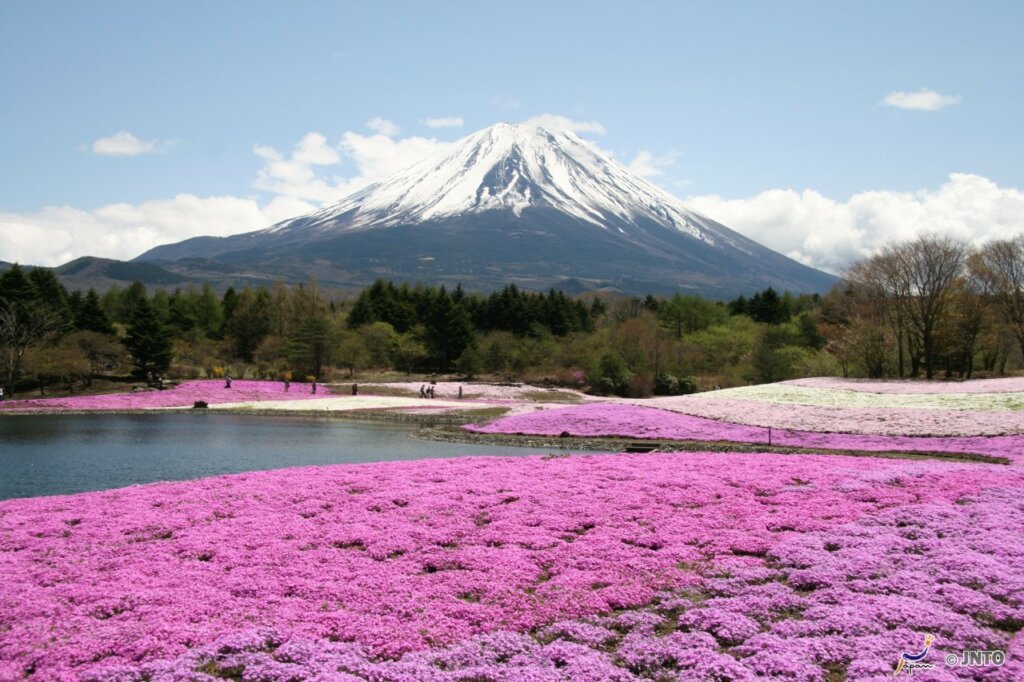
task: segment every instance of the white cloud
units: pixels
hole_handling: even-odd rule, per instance
[[[646,178],[651,178],[664,175],[664,169],[673,165],[679,156],[678,152],[672,151],[659,156],[654,156],[649,150],[640,150],[626,166],[631,172]]]
[[[382,135],[365,136],[352,132],[346,132],[342,136],[340,145],[346,156],[354,161],[359,170],[359,174],[348,181],[351,186],[361,187],[384,178],[417,162],[439,150],[448,147],[452,143],[418,136],[412,136],[396,140]]]
[[[602,134],[606,133],[606,129],[598,121],[578,121],[564,116],[546,113],[531,117],[522,122],[523,124],[539,126],[551,129],[567,130],[577,133],[591,133]]]
[[[961,102],[961,96],[943,95],[933,90],[927,89],[923,89],[914,92],[906,91],[892,91],[881,101],[885,105],[908,110],[936,111]]]
[[[351,131],[344,133],[336,146],[330,146],[324,136],[318,133],[309,133],[296,145],[290,157],[269,146],[256,146],[253,151],[265,161],[259,172],[254,187],[279,195],[322,204],[329,204],[414,163],[449,144],[435,139],[417,136],[396,139],[383,134],[365,135]],[[347,162],[354,164],[354,171],[345,176],[337,173],[341,168],[333,168]],[[323,176],[318,166],[334,171],[334,175]]]
[[[0,251],[6,260],[38,265],[55,266],[84,255],[92,255],[129,260],[159,244],[171,243],[197,236],[224,236],[258,229],[316,207],[288,198],[278,198],[261,207],[255,200],[228,196],[202,198],[186,193],[170,199],[133,204],[117,203],[87,211],[67,206],[48,207],[34,213],[0,213]]]
[[[395,137],[402,131],[393,121],[379,117],[374,117],[366,123],[367,127],[379,134],[389,137]]]
[[[168,143],[155,140],[145,141],[140,139],[130,132],[124,131],[119,131],[107,137],[97,139],[91,143],[91,149],[95,154],[110,156],[134,156],[146,154],[156,154],[164,152]]]
[[[271,147],[257,145],[253,148],[255,153],[265,161],[264,166],[260,169],[254,186],[263,190],[307,201],[327,202],[338,199],[348,193],[349,189],[345,183],[330,182],[317,176],[314,166],[332,166],[341,163],[341,158],[337,150],[329,145],[325,136],[311,131],[296,144],[291,156],[287,157]]]
[[[923,189],[916,192],[870,191],[857,194],[844,202],[826,197],[814,190],[770,190],[746,199],[725,199],[715,195],[690,197],[685,201],[689,206],[765,245],[806,264],[836,273],[857,259],[867,256],[888,241],[907,239],[925,233],[948,234],[978,244],[1024,232],[1024,191],[1001,187],[985,177],[969,174],[951,174],[948,181],[936,189]]]
[[[460,127],[464,126],[464,121],[462,117],[439,117],[437,118],[426,118],[422,120],[422,123],[431,128]]]

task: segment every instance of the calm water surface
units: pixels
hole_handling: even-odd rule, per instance
[[[229,473],[297,466],[484,455],[521,456],[545,451],[501,446],[441,443],[408,437],[417,429],[415,425],[316,418],[271,417],[208,413],[139,415],[24,415],[0,417],[0,499],[91,491],[165,480],[184,480]]]

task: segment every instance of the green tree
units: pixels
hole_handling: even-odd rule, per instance
[[[369,355],[369,362],[373,367],[388,368],[392,364],[397,347],[399,337],[392,325],[386,322],[378,321],[358,329],[358,333],[362,338]]]
[[[395,359],[396,367],[408,373],[412,373],[420,363],[426,359],[427,355],[427,350],[424,344],[417,339],[415,333],[408,333],[399,336],[395,351]]]
[[[329,321],[322,317],[310,317],[303,324],[291,337],[289,347],[289,357],[293,367],[307,369],[317,380],[321,379],[324,367],[330,359],[332,351],[332,335]]]
[[[160,373],[166,372],[173,357],[173,340],[162,320],[151,306],[146,298],[140,298],[137,303],[130,319],[126,336],[123,342],[131,357],[138,376],[143,377],[149,372]]]
[[[442,286],[433,303],[429,321],[426,326],[426,343],[428,351],[438,370],[443,371],[451,367],[453,362],[470,346],[475,342],[474,330],[469,316],[463,306],[454,304]]]
[[[779,296],[773,288],[769,287],[762,292],[757,293],[751,298],[746,307],[746,312],[754,321],[769,324],[778,324],[788,321],[790,314],[788,299]]]
[[[29,274],[29,278],[36,293],[36,300],[59,316],[64,327],[70,326],[72,321],[72,315],[68,300],[68,293],[64,286],[60,283],[53,271],[47,268],[34,268]]]
[[[264,289],[254,290],[247,286],[237,298],[232,314],[225,324],[225,331],[233,341],[234,355],[246,362],[253,362],[255,351],[271,329],[269,293]]]
[[[90,288],[82,299],[75,314],[74,325],[77,329],[102,334],[114,334],[114,329],[106,313],[101,304],[100,299],[95,289]]]
[[[0,302],[4,302],[12,305],[17,304],[26,304],[38,297],[38,291],[24,271],[17,263],[0,275]]]
[[[336,361],[342,366],[347,368],[349,372],[349,377],[353,376],[358,367],[362,367],[369,361],[370,355],[363,337],[359,334],[350,330],[346,330],[341,333],[335,354]]]
[[[677,292],[672,299],[663,303],[658,311],[659,320],[663,328],[671,331],[677,339],[682,338],[684,334],[688,334],[705,329],[713,325],[723,323],[728,315],[723,307],[705,299],[693,295],[682,296]]]
[[[229,287],[225,292],[222,298],[221,304],[223,324],[226,326],[234,314],[238,301],[238,295],[233,287]]]
[[[828,341],[820,331],[815,314],[805,310],[797,319],[797,323],[799,331],[799,345],[816,350],[822,349]]]
[[[771,383],[794,378],[796,367],[808,357],[806,351],[792,344],[792,331],[783,327],[770,327],[763,329],[753,349],[751,356],[752,370],[748,378],[758,383]]]
[[[475,345],[471,345],[465,349],[457,359],[455,365],[457,370],[468,380],[474,379],[483,369],[483,355]]]
[[[600,359],[597,370],[593,374],[596,378],[594,387],[599,393],[624,395],[628,392],[631,375],[623,358],[618,353],[610,352],[604,354]]]
[[[117,302],[116,313],[113,317],[115,321],[129,324],[136,308],[142,301],[148,301],[145,285],[138,281],[135,281],[126,289],[121,294]]]

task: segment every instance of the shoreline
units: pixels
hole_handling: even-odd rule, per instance
[[[612,437],[558,437],[521,434],[483,434],[453,429],[435,428],[422,428],[419,432],[410,436],[427,440],[465,444],[481,444],[565,450],[581,450],[606,453],[624,453],[631,446],[655,446],[650,452],[703,452],[752,454],[759,453],[793,455],[814,455],[864,457],[890,459],[931,460],[999,465],[1010,465],[1009,458],[969,453],[930,452],[924,451],[883,451],[841,450],[821,448],[816,449],[723,441],[679,440]]]

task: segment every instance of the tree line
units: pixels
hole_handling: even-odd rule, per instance
[[[95,376],[221,376],[228,370],[238,377],[317,379],[365,372],[438,373],[457,372],[469,378],[483,373],[495,378],[541,380],[622,395],[684,393],[710,383],[732,384],[776,378],[812,356],[819,344],[806,323],[821,299],[780,294],[770,289],[726,304],[692,296],[640,298],[609,294],[572,297],[558,291],[528,292],[511,285],[488,294],[379,281],[352,298],[326,294],[314,283],[229,289],[220,295],[207,285],[149,292],[140,282],[106,291],[67,292],[50,270],[39,268],[26,272],[17,265],[0,276],[0,320],[8,318],[0,330],[7,390],[45,389],[57,383],[89,385]],[[764,366],[751,366],[752,357]]]
[[[462,376],[550,382],[600,393],[637,396],[667,394],[817,375],[881,377],[969,377],[979,370],[995,375],[1020,366],[1024,351],[1024,236],[972,250],[953,238],[925,237],[891,244],[851,266],[833,290],[824,295],[795,295],[770,288],[726,302],[681,293],[668,297],[591,293],[574,298],[558,291],[528,292],[511,285],[486,295],[441,287],[379,281],[355,295],[323,291],[315,282],[229,289],[220,294],[207,285],[149,292],[141,283],[97,291],[67,292],[50,270],[13,267],[0,276],[0,351],[7,390],[44,389],[54,384],[87,385],[97,376],[164,374],[177,378],[220,376],[228,370],[236,377],[316,379],[407,373],[458,373]]]
[[[1009,366],[1018,367],[1024,352],[1024,235],[992,242],[973,250],[962,240],[946,236],[930,235],[888,244],[872,256],[856,262],[844,274],[842,283],[828,296],[820,314],[820,323],[829,340],[828,348],[840,362],[842,373],[873,377],[971,377],[977,369],[1003,375]]]

